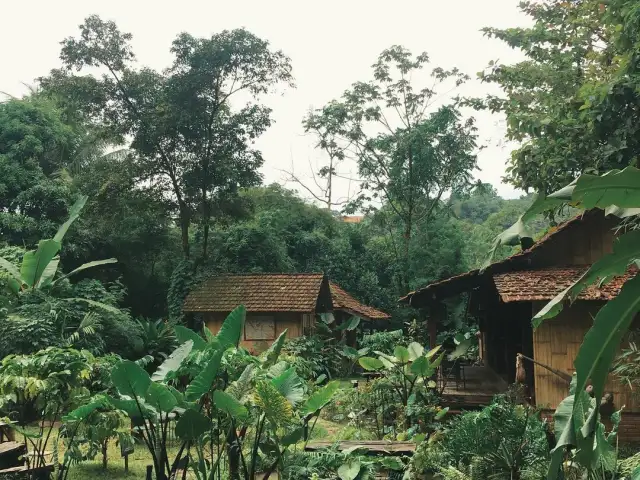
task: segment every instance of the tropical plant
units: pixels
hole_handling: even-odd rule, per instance
[[[412,342],[408,347],[396,346],[392,355],[377,351],[378,358],[362,356],[358,361],[365,370],[380,372],[388,378],[397,394],[404,408],[408,405],[410,399],[414,393],[415,388],[420,385],[432,389],[436,388],[437,384],[432,379],[444,357],[444,351],[434,359],[433,358],[440,350],[440,346],[425,352],[424,347],[416,342]]]
[[[153,358],[153,362],[152,366],[157,366],[163,362],[171,353],[175,349],[177,342],[174,330],[174,325],[162,319],[154,321],[150,320],[141,319],[136,322],[140,329],[140,333],[142,344],[136,353],[141,356],[149,356]]]
[[[5,358],[0,366],[0,409],[17,422],[12,427],[24,436],[28,449],[32,449],[31,466],[35,468],[43,467],[47,464],[46,451],[56,422],[61,418],[64,413],[88,398],[88,391],[84,385],[90,374],[92,357],[88,352],[50,347],[31,355],[16,356],[12,355]],[[26,425],[37,420],[38,430],[35,434],[24,429]],[[80,413],[94,407],[92,402],[78,408],[77,420],[81,421]],[[67,465],[72,461],[71,455],[65,455],[63,464]],[[60,471],[56,478],[62,479],[64,474]]]
[[[468,480],[500,480],[508,478],[518,478],[524,480],[538,480],[544,476],[549,457],[545,423],[539,417],[539,412],[517,403],[509,395],[496,397],[490,405],[477,412],[467,412],[455,417],[440,431],[435,434],[430,441],[421,443],[412,459],[408,474],[409,478],[422,478],[425,473],[438,474],[444,478],[458,478]]]
[[[82,195],[70,209],[67,221],[61,225],[53,238],[40,241],[36,250],[28,251],[23,255],[19,269],[7,259],[0,258],[0,266],[10,274],[8,285],[14,294],[18,295],[22,292],[49,287],[53,288],[60,281],[89,268],[106,264],[117,263],[116,259],[110,259],[94,261],[81,265],[72,271],[55,279],[60,260],[58,255],[62,247],[61,243],[70,226],[78,217],[88,198]]]
[[[549,469],[549,480],[557,477],[564,459],[571,451],[577,451],[576,459],[590,474],[602,469],[602,457],[609,455],[604,429],[601,425],[599,409],[590,407],[592,400],[584,392],[590,382],[594,404],[599,405],[603,396],[606,381],[621,343],[640,307],[640,276],[635,276],[626,282],[617,296],[600,309],[596,316],[592,327],[587,333],[575,359],[576,376],[574,389],[575,393],[563,401],[556,412],[572,410],[558,435],[558,442],[552,452],[552,462]],[[613,170],[601,176],[584,174],[562,189],[546,197],[541,193],[530,209],[508,230],[496,238],[495,245],[515,243],[527,237],[525,225],[526,221],[544,210],[566,204],[585,210],[602,209],[607,214],[616,216],[627,220],[640,212],[640,170],[633,167],[628,167],[623,170]],[[638,265],[640,261],[640,229],[624,230],[614,241],[612,253],[605,255],[597,261],[578,279],[559,294],[537,313],[533,319],[534,328],[558,314],[566,302],[573,302],[585,288],[598,282],[606,281],[617,275],[623,275],[630,266]]]
[[[191,470],[197,478],[221,478],[221,460],[225,456],[229,479],[253,479],[260,470],[266,477],[282,466],[290,446],[310,436],[320,412],[330,401],[337,388],[338,383],[330,383],[316,391],[305,400],[305,384],[287,363],[278,360],[285,338],[285,331],[263,355],[247,365],[236,380],[230,378],[227,366],[238,346],[245,318],[245,309],[241,305],[228,316],[217,335],[213,335],[205,329],[205,338],[183,327],[176,327],[176,335],[181,345],[163,362],[152,376],[134,362],[122,361],[112,370],[111,379],[119,395],[107,397],[112,406],[125,412],[137,428],[151,455],[156,479],[163,480],[170,478],[179,468]],[[182,365],[192,353],[199,357],[194,361],[203,364],[182,393],[175,388]],[[175,432],[182,444],[174,460],[170,462],[166,441],[169,415],[179,414]]]
[[[131,425],[129,419],[123,412],[112,407],[100,397],[95,397],[89,401],[89,406],[95,401],[100,402],[103,406],[95,410],[84,418],[71,416],[65,418],[65,422],[60,429],[60,436],[64,441],[66,450],[72,462],[77,463],[88,460],[93,460],[98,454],[102,454],[102,467],[106,470],[108,463],[108,445],[111,440],[115,439],[123,451],[133,446],[134,439],[131,433]]]

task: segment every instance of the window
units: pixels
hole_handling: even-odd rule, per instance
[[[252,315],[246,317],[244,332],[244,336],[245,340],[251,340],[255,341],[260,340],[275,340],[276,336],[275,325],[275,316],[258,315],[256,316]]]

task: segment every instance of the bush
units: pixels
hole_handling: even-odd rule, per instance
[[[378,351],[389,354],[393,353],[394,348],[398,345],[406,345],[406,339],[404,338],[402,330],[396,330],[394,331],[383,331],[365,335],[360,339],[359,346],[362,348],[368,348],[373,352]]]
[[[468,412],[452,419],[448,427],[434,437],[432,442],[422,442],[412,460],[411,471],[412,478],[420,478],[425,473],[440,473],[449,478],[458,471],[470,480],[484,480],[488,478],[516,478],[536,480],[544,478],[549,459],[549,450],[545,432],[546,424],[540,420],[539,413],[529,407],[517,404],[507,396],[499,396],[488,406],[477,412]]]
[[[342,357],[334,340],[318,335],[311,335],[294,338],[287,340],[283,348],[283,358],[293,358],[293,365],[298,373],[305,378],[310,379],[315,379],[323,375],[332,378],[340,377],[344,376],[346,370]],[[303,374],[310,372],[312,376],[306,376]]]

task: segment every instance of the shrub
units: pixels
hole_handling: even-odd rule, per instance
[[[541,421],[537,412],[529,407],[517,404],[507,396],[499,396],[488,406],[477,412],[468,412],[452,419],[447,428],[433,438],[433,442],[422,442],[412,460],[411,471],[412,478],[419,478],[423,474],[429,472],[438,472],[449,478],[458,471],[471,480],[484,480],[490,478],[506,478],[537,479],[544,478],[549,460],[548,445],[545,432],[545,423]]]
[[[369,348],[372,352],[379,351],[389,354],[393,353],[394,348],[398,345],[406,345],[402,330],[397,330],[393,331],[385,331],[377,332],[365,335],[360,339],[359,346],[362,348]]]
[[[334,340],[318,335],[311,335],[294,338],[287,340],[283,349],[283,354],[288,357],[293,357],[296,369],[302,376],[304,372],[311,372],[311,376],[304,378],[311,379],[315,379],[323,375],[329,378],[341,377],[345,372],[345,366]]]

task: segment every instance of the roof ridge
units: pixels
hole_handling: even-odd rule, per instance
[[[233,273],[225,273],[213,274],[210,278],[229,276],[293,276],[323,276],[326,275],[322,272],[267,272],[260,272],[252,273],[248,272],[238,273]]]

